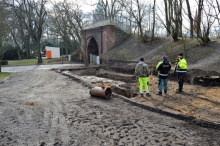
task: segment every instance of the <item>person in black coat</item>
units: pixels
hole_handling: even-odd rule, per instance
[[[159,92],[155,93],[158,95],[162,95],[162,89],[163,87],[162,86],[164,82],[164,92],[166,95],[168,88],[168,84],[167,86],[168,78],[168,74],[171,68],[171,63],[170,63],[168,59],[167,61],[167,56],[164,55],[162,58],[163,60],[160,62],[158,64],[156,68],[158,71],[158,82]]]

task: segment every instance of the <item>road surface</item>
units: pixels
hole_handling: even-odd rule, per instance
[[[220,134],[219,130],[199,127],[180,120],[156,113],[137,107],[118,98],[113,98],[108,100],[96,98],[89,95],[89,89],[74,81],[53,71],[45,70],[18,72],[11,75],[4,83],[0,85],[0,145],[3,146],[61,146],[111,146],[115,145],[136,146],[171,146],[182,145],[191,146],[198,145],[202,146],[211,145],[220,145]]]
[[[47,69],[58,68],[68,66],[81,66],[85,64],[52,64],[50,65],[36,65],[20,66],[16,66],[2,67],[2,72],[19,72],[31,70],[40,70]]]

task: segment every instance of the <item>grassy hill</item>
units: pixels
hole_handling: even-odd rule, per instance
[[[106,53],[100,56],[104,59],[106,58],[116,60],[123,60],[127,61],[131,60],[136,61],[134,60],[139,60],[140,57],[147,57],[148,60],[153,59],[158,55],[159,49],[160,48],[161,48],[163,44],[166,44],[172,41],[172,39],[170,38],[157,38],[153,43],[149,42],[144,44],[141,41],[137,36],[133,35],[127,39],[119,45],[118,45],[114,48],[110,50]],[[149,54],[148,56],[144,56],[147,54]]]
[[[195,38],[191,38],[181,39],[179,41],[175,42],[172,41],[172,38],[164,37],[155,39],[153,43],[150,42],[143,44],[137,36],[134,35],[129,38],[106,53],[100,56],[103,60],[108,59],[130,61],[139,61],[140,58],[143,57],[149,62],[155,62],[155,63],[161,60],[162,55],[167,55],[170,61],[174,63],[176,59],[178,53],[182,52],[187,60],[189,68],[197,68],[201,69],[206,70],[220,71],[220,39],[214,39],[205,46],[199,44],[199,43]]]

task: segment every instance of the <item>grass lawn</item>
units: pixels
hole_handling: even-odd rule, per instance
[[[0,81],[9,76],[10,74],[11,73],[4,72],[0,72]]]
[[[37,62],[39,61],[36,59],[25,59],[21,60],[12,60],[8,61],[8,65],[5,66],[13,66],[28,65],[34,65],[38,64]],[[60,59],[43,59],[43,63],[41,64],[43,64],[54,63],[52,64],[57,63],[62,63],[62,60]],[[72,63],[68,61],[67,61],[63,61],[63,63]]]

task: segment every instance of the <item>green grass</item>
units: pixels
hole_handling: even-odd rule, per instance
[[[0,81],[9,76],[10,74],[11,73],[4,72],[0,72]]]
[[[161,48],[163,53],[168,56],[171,61],[174,61],[175,60],[177,55],[179,52],[183,52],[184,54],[188,54],[190,50],[194,47],[200,43],[195,39],[187,38],[185,39],[180,39],[179,41],[175,42],[171,42],[165,45]]]
[[[8,65],[6,66],[15,66],[30,65],[34,65],[38,64],[38,60],[36,59],[24,59],[22,60],[14,60],[8,61]],[[57,63],[62,63],[62,61],[59,61],[60,60],[58,59],[43,59],[43,63],[42,64],[54,63],[52,64]],[[68,61],[63,61],[64,64],[65,63],[71,63]],[[58,60],[58,61],[54,61],[57,60]]]
[[[125,56],[124,55],[123,60],[128,61],[134,58],[134,56]]]
[[[220,41],[220,38],[209,38],[213,41]]]
[[[199,60],[206,58],[209,54],[213,52],[211,49],[207,49],[205,53],[199,56]]]

